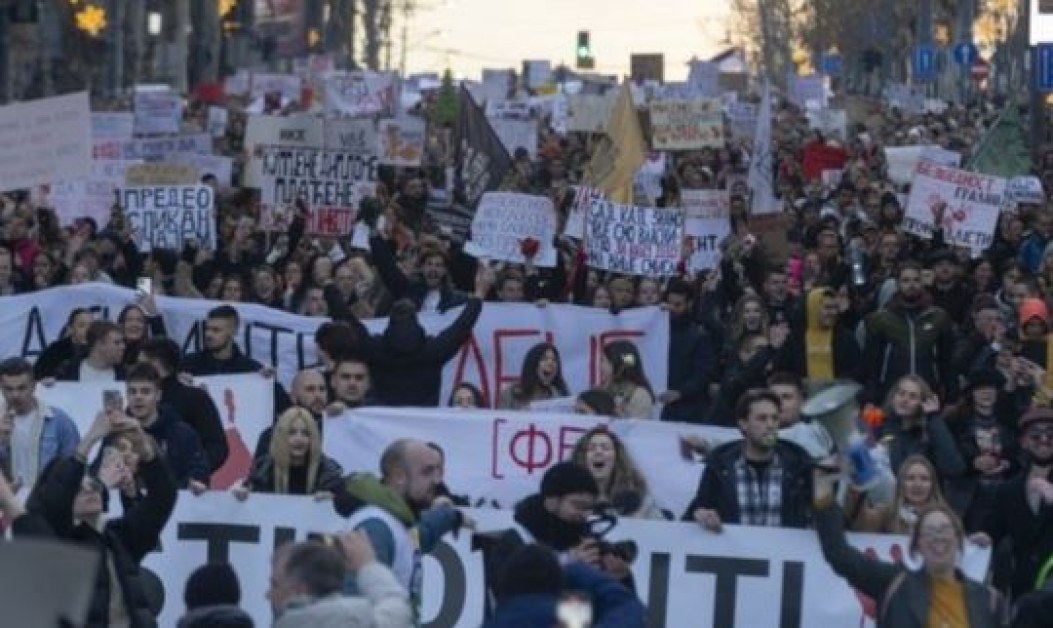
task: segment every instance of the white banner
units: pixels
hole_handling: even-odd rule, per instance
[[[650,115],[652,135],[652,147],[656,150],[680,151],[710,147],[720,147],[724,145],[723,114],[720,102],[716,100],[695,100],[691,101],[654,101],[650,103]]]
[[[598,380],[601,346],[614,339],[629,339],[638,345],[647,375],[656,391],[666,390],[669,336],[668,315],[657,308],[635,308],[613,315],[603,310],[568,305],[498,304],[486,304],[469,341],[446,367],[443,374],[442,400],[447,398],[455,384],[464,381],[478,385],[491,400],[498,389],[518,377],[523,356],[536,342],[552,341],[560,350],[565,378],[574,393],[593,387]],[[7,331],[0,339],[0,355],[18,355],[33,358],[58,337],[73,307],[88,307],[100,318],[115,321],[121,309],[134,301],[136,292],[106,284],[83,284],[0,298],[0,328]],[[237,339],[244,353],[277,370],[281,382],[288,386],[297,370],[318,365],[312,335],[325,318],[299,316],[258,305],[236,303],[242,323]],[[215,301],[157,297],[169,335],[187,352],[202,350],[203,321],[208,311],[221,303]],[[440,315],[422,315],[419,319],[429,334],[436,334],[454,321],[459,310]],[[386,319],[363,321],[373,333],[381,333],[386,326]]]
[[[93,150],[91,110],[87,91],[62,96],[22,102],[0,107],[0,191],[27,189],[65,179],[86,178],[90,176]]]
[[[678,263],[681,257],[681,246],[684,235],[684,212],[678,208],[640,207],[616,204],[603,200],[593,200],[588,212],[585,245],[588,256],[588,265],[595,268],[628,274],[659,277],[676,275]]]
[[[727,526],[721,534],[708,533],[695,524],[621,519],[605,539],[612,541],[633,539],[640,552],[632,567],[636,588],[649,613],[649,626],[656,628],[695,626],[770,628],[786,626],[872,626],[872,603],[834,574],[824,560],[814,531]],[[166,588],[165,605],[158,624],[173,627],[184,610],[181,592],[191,572],[207,562],[227,562],[238,572],[243,607],[258,626],[271,625],[272,617],[266,598],[273,550],[285,542],[306,540],[309,534],[343,530],[347,521],[335,514],[329,502],[314,502],[310,497],[253,495],[244,503],[225,493],[208,493],[197,498],[183,491],[162,535],[160,552],[148,555],[143,565],[159,575]],[[448,535],[424,560],[421,620],[425,628],[476,628],[481,624],[486,584],[480,552],[471,552],[471,533],[462,533],[456,538]],[[906,554],[907,538],[898,536],[851,534],[848,541],[875,558],[889,561]],[[478,509],[468,512],[483,532],[511,529],[511,512]],[[967,546],[961,567],[973,579],[984,580],[991,552]]]
[[[537,243],[533,263],[539,267],[555,267],[557,253],[553,245],[557,224],[557,220],[553,203],[548,197],[506,192],[488,192],[483,195],[472,222],[471,239],[465,246],[465,252],[477,258],[485,258],[516,263],[525,263],[526,259],[523,249],[524,241],[531,240]]]
[[[247,477],[258,440],[262,432],[272,425],[274,417],[273,381],[258,374],[242,375],[222,375],[197,378],[195,382],[208,393],[220,414],[229,449],[228,461],[212,477],[211,486],[216,489],[227,489],[236,481]],[[63,410],[73,419],[81,435],[87,434],[96,414],[103,408],[103,390],[117,390],[126,401],[125,383],[85,382],[57,382],[50,386],[37,385],[36,395],[49,405]]]
[[[685,233],[692,238],[693,253],[690,259],[690,265],[693,270],[716,268],[720,261],[721,255],[719,245],[730,233],[730,223],[729,219],[730,203],[729,192],[725,190],[681,190],[681,204],[685,211]]]
[[[906,232],[930,239],[938,218],[946,242],[978,253],[991,245],[999,214],[1006,192],[1006,180],[1002,178],[950,168],[923,159],[918,164],[905,211],[902,225]]]
[[[421,118],[404,117],[403,118],[383,120],[379,122],[377,134],[378,142],[375,152],[379,156],[381,164],[399,167],[415,167],[420,166],[426,143],[425,124]]]
[[[169,89],[136,89],[134,97],[134,127],[136,135],[151,135],[174,134],[179,133],[183,112],[183,100],[180,94]]]
[[[116,158],[131,160],[164,161],[176,155],[183,153],[212,154],[212,137],[207,133],[200,133],[180,136],[135,139],[122,144],[120,153]]]
[[[499,118],[492,118],[489,123],[510,155],[514,155],[517,148],[524,148],[529,153],[531,160],[537,159],[538,146],[538,124],[536,120],[515,120]]]
[[[139,251],[148,252],[155,248],[166,248],[181,252],[188,241],[202,248],[215,250],[216,245],[214,193],[211,187],[200,185],[134,187],[124,188],[119,191],[119,201],[131,228],[133,238]]]
[[[325,75],[321,80],[323,106],[326,115],[359,117],[372,116],[382,116],[391,117],[396,116],[399,92],[398,76],[393,73],[379,73],[363,71],[335,72]]]

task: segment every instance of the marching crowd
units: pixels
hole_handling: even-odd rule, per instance
[[[3,196],[0,295],[14,295],[91,281],[134,287],[146,276],[152,285],[109,322],[72,302],[64,333],[31,364],[18,355],[0,361],[4,414],[0,424],[0,506],[15,535],[55,537],[98,549],[100,557],[88,626],[154,626],[159,596],[139,564],[156,546],[181,488],[200,495],[229,454],[219,412],[193,376],[274,372],[245,354],[237,341],[240,302],[323,318],[314,338],[321,365],[298,372],[287,390],[275,381],[273,426],[260,437],[249,474],[233,490],[239,500],[257,493],[312,495],[329,501],[354,531],[283,546],[275,553],[269,592],[277,626],[408,626],[419,620],[420,558],[447,532],[472,525],[456,488],[444,483],[444,451],[411,435],[386,447],[377,473],[349,473],[322,452],[326,418],[362,406],[491,407],[528,411],[532,402],[574,396],[576,412],[628,419],[675,421],[738,428],[743,438],[722,444],[685,438],[684,453],[705,458],[696,497],[685,513],[663,510],[617,435],[601,427],[584,434],[569,459],[547,470],[536,494],[514,505],[515,529],[480,537],[486,557],[490,626],[550,626],[580,607],[566,590],[590,601],[593,626],[644,626],[646,613],[632,579],[633,544],[606,543],[594,529],[596,515],[690,520],[717,534],[727,524],[815,529],[832,569],[877,603],[878,626],[1040,626],[1053,605],[1053,204],[1018,204],[1002,212],[992,245],[978,254],[948,245],[939,229],[927,240],[904,233],[902,191],[888,177],[883,147],[929,143],[970,156],[998,111],[986,102],[933,114],[909,114],[877,104],[866,122],[852,120],[845,138],[824,138],[797,107],[784,102],[774,113],[775,186],[782,200],[782,248],[754,233],[748,198],[734,192],[719,266],[670,278],[620,276],[588,268],[581,241],[560,235],[556,267],[479,262],[432,219],[432,201],[444,164],[382,172],[376,196],[363,202],[359,217],[369,230],[368,250],[352,247],[348,237],[319,237],[306,232],[309,207],[297,203],[290,231],[275,236],[258,230],[258,204],[249,189],[218,189],[218,247],[138,252],[120,206],[103,225],[87,219],[65,226],[26,192]],[[486,302],[569,303],[612,311],[660,305],[671,318],[667,387],[653,386],[636,345],[623,339],[603,347],[602,384],[591,390],[569,390],[557,346],[542,342],[527,352],[517,382],[491,396],[464,382],[440,400],[441,369],[465,343]],[[544,125],[537,160],[519,150],[501,189],[550,196],[565,221],[592,145],[578,134],[560,135]],[[678,207],[682,190],[722,188],[747,170],[749,142],[731,140],[725,148],[675,153],[661,181],[660,206]],[[209,563],[187,582],[185,626],[249,626],[232,569]],[[847,385],[880,480],[867,486],[807,403],[824,389]],[[118,382],[87,432],[80,434],[67,413],[36,398],[35,386],[56,381]],[[221,301],[207,314],[203,351],[186,355],[167,334],[154,294]],[[845,530],[908,535],[915,570],[869,559],[844,542]],[[801,153],[816,141],[844,153],[841,180],[832,188],[803,175]],[[956,567],[966,542],[992,547],[991,571],[984,583],[967,579]],[[459,309],[455,320],[437,335],[426,334],[417,315]],[[245,119],[235,110],[219,148],[237,156]],[[1052,152],[1035,156],[1033,174],[1050,188]],[[384,332],[372,334],[361,321],[387,316]],[[106,518],[111,494],[121,500],[121,516]],[[24,503],[14,494],[32,488]],[[418,114],[431,116],[427,99]]]

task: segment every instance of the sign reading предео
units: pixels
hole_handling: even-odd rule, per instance
[[[188,242],[205,249],[216,249],[214,192],[211,187],[199,185],[163,185],[147,187],[129,187],[119,190],[119,203],[131,228],[134,241],[141,252],[148,252],[158,247],[180,251]]]
[[[683,210],[676,208],[642,207],[618,204],[603,200],[593,200],[588,210],[586,236],[586,246],[589,267],[627,274],[659,277],[676,275],[684,236],[685,223]]]

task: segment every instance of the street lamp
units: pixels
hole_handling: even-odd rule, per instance
[[[147,31],[151,36],[156,37],[161,34],[163,26],[163,15],[159,12],[149,12],[147,18]]]

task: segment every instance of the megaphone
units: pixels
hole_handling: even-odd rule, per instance
[[[859,488],[864,490],[875,484],[878,479],[878,469],[871,456],[868,444],[860,426],[860,410],[856,397],[862,387],[855,383],[840,382],[808,398],[802,407],[801,413],[820,425],[827,431],[840,453],[848,457],[853,469],[850,480]]]

